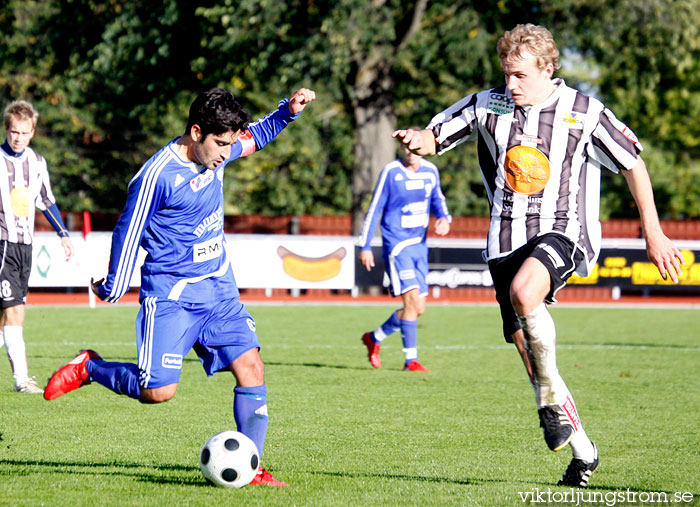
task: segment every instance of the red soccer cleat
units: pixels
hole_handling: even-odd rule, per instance
[[[89,376],[86,366],[87,361],[93,359],[101,359],[101,356],[92,350],[82,350],[68,363],[55,372],[50,378],[44,392],[44,398],[47,400],[52,400],[58,397],[82,386],[90,383]]]
[[[429,371],[431,370],[427,369],[416,360],[410,360],[409,363],[404,366],[403,371],[422,372],[431,372]]]
[[[377,369],[381,367],[381,361],[379,355],[380,345],[373,340],[371,332],[367,332],[362,335],[362,340],[367,348],[368,350],[368,358],[370,363],[373,367]]]
[[[289,486],[288,484],[277,480],[265,469],[259,467],[254,479],[248,484],[253,485],[263,485],[281,487]]]

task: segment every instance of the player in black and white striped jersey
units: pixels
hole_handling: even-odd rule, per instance
[[[29,146],[34,134],[38,113],[30,103],[20,100],[7,105],[3,114],[6,136],[6,140],[0,147],[0,311],[2,315],[0,319],[0,346],[4,342],[13,372],[15,392],[34,394],[44,393],[33,378],[29,376],[23,335],[24,309],[32,260],[32,244],[34,229],[34,207],[40,208],[59,236],[67,259],[72,257],[74,249],[51,190],[46,160]]]
[[[443,153],[468,140],[477,140],[482,175],[491,207],[491,219],[485,256],[488,262],[502,315],[504,336],[517,347],[534,388],[540,421],[548,447],[556,452],[570,443],[574,456],[559,485],[584,486],[598,465],[598,451],[583,429],[574,401],[556,366],[555,326],[545,304],[557,302],[554,297],[574,272],[586,276],[599,255],[601,236],[599,217],[600,177],[601,167],[623,174],[639,209],[650,259],[663,277],[677,282],[683,260],[679,251],[664,234],[660,226],[647,169],[640,155],[642,147],[633,132],[599,101],[567,86],[563,79],[553,79],[553,73],[559,69],[558,50],[550,32],[542,26],[519,25],[499,38],[498,49],[506,84],[467,96],[437,115],[423,131],[399,130],[393,133],[413,152],[423,156]]]

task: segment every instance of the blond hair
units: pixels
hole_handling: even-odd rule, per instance
[[[3,115],[4,124],[6,129],[8,129],[12,120],[12,119],[29,120],[32,122],[32,126],[35,127],[39,116],[39,114],[29,102],[22,100],[18,100],[12,102],[6,106]]]
[[[510,31],[506,31],[502,37],[498,40],[497,46],[498,54],[502,62],[506,62],[516,59],[522,59],[523,53],[527,52],[536,58],[538,69],[543,70],[546,65],[550,63],[554,66],[554,71],[558,70],[561,66],[559,62],[559,52],[550,31],[544,27],[531,24],[519,24]]]

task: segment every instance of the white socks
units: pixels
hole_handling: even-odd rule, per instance
[[[412,360],[416,360],[417,358],[417,350],[416,346],[411,348],[402,348],[402,350],[404,354],[406,363],[407,363]]]
[[[385,332],[383,331],[382,326],[377,327],[373,332],[374,338],[377,342],[381,343],[387,336]]]
[[[583,427],[579,423],[578,429],[574,434],[570,442],[574,458],[581,459],[589,463],[594,461],[595,457],[595,453],[593,445],[586,433]]]
[[[517,316],[525,335],[525,343],[530,355],[535,381],[536,400],[538,408],[555,404],[563,406],[569,393],[567,388],[557,369],[555,348],[556,332],[553,321],[543,302],[531,314],[523,316]]]
[[[548,405],[558,405],[562,407],[569,417],[575,430],[574,435],[570,442],[574,457],[589,462],[594,461],[594,450],[591,442],[582,426],[572,397],[556,366],[556,352],[555,348],[556,334],[554,323],[544,303],[542,303],[530,314],[523,316],[517,315],[525,336],[525,343],[530,355],[535,381],[534,386],[538,408]]]
[[[23,337],[23,328],[20,326],[5,326],[3,329],[4,340],[8,357],[12,367],[15,385],[21,384],[29,379],[28,372],[28,368],[26,358],[25,345]]]

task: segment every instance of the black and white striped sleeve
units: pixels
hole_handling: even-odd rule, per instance
[[[620,170],[631,169],[635,166],[637,157],[643,148],[637,137],[630,128],[616,118],[612,111],[606,108],[600,114],[599,121],[592,134],[592,150],[589,150],[589,154],[602,165],[615,172]]]
[[[435,137],[437,145],[437,154],[441,154],[451,149],[468,140],[475,140],[477,133],[476,125],[477,119],[476,112],[477,94],[473,94],[465,97],[440,113],[435,116],[426,128],[432,131]]]

